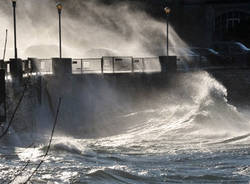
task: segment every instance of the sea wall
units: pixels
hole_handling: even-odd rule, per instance
[[[158,107],[167,103],[180,105],[188,101],[192,101],[194,95],[200,95],[193,91],[206,89],[206,83],[203,84],[205,77],[209,76],[217,80],[226,87],[228,96],[226,96],[229,103],[238,107],[247,107],[249,103],[248,96],[250,91],[249,82],[250,74],[249,70],[213,70],[211,71],[199,71],[183,73],[175,73],[169,74],[165,73],[147,74],[108,74],[100,75],[96,74],[64,76],[59,78],[54,76],[44,76],[42,84],[43,88],[42,93],[42,100],[50,110],[51,114],[55,114],[57,104],[59,97],[63,97],[59,121],[58,131],[64,133],[82,137],[83,136],[90,137],[111,135],[126,130],[126,128],[132,125],[134,121],[133,119],[125,118],[128,114],[140,112],[146,109],[153,109]],[[199,89],[195,89],[197,84]]]
[[[176,74],[163,74],[159,73],[157,74],[108,74],[100,75],[96,74],[80,75],[74,75],[62,77],[48,76],[44,77],[42,84],[43,86],[43,90],[42,101],[46,103],[52,113],[55,114],[57,104],[59,97],[62,97],[62,104],[60,116],[60,121],[64,123],[59,124],[59,130],[67,130],[68,133],[73,132],[77,135],[89,134],[86,136],[104,136],[107,134],[114,134],[118,131],[122,131],[127,126],[129,122],[120,123],[121,119],[120,117],[126,114],[139,111],[147,107],[153,108],[156,102],[156,98],[165,89],[173,82]]]
[[[240,109],[248,109],[250,100],[249,96],[250,90],[250,70],[244,70],[218,70],[169,73],[154,73],[150,74],[134,73],[104,74],[67,75],[58,77],[51,75],[45,75],[40,78],[35,77],[27,83],[28,85],[22,102],[16,114],[11,129],[20,135],[18,139],[26,144],[32,143],[24,140],[33,140],[27,137],[32,135],[28,133],[36,133],[36,135],[49,133],[53,124],[59,98],[62,97],[62,104],[60,110],[56,133],[78,137],[87,137],[87,138],[108,136],[117,134],[127,130],[135,122],[149,121],[152,115],[150,109],[156,109],[163,106],[169,108],[197,102],[193,101],[200,96],[204,91],[208,90],[207,86],[215,79],[226,87],[228,103],[234,105]],[[8,113],[8,122],[21,96],[24,89],[23,85],[17,87],[8,82],[7,85],[7,103]],[[213,94],[213,89],[207,92]],[[142,111],[144,115],[139,115]]]

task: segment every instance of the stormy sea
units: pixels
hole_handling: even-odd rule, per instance
[[[7,144],[1,143],[0,150],[0,183],[24,183],[32,174],[28,183],[63,183],[116,184],[120,183],[133,184],[194,183],[250,183],[250,147],[249,96],[250,77],[249,70],[230,70],[226,71],[215,71],[211,72],[201,71],[176,74],[165,87],[146,87],[139,95],[140,89],[130,89],[119,90],[109,84],[107,89],[101,91],[98,87],[96,94],[85,90],[82,101],[89,101],[97,114],[94,119],[80,117],[95,113],[85,108],[79,108],[79,97],[64,97],[53,139],[47,156],[43,157],[48,147],[51,129],[53,124],[53,118],[45,118],[47,112],[38,113],[40,119],[33,131],[20,133],[12,131],[6,138]],[[98,85],[89,80],[88,88]],[[39,169],[32,175],[39,162],[43,161]],[[67,98],[76,102],[71,107]],[[72,110],[77,111],[69,116],[68,112]],[[90,124],[95,124],[91,128]]]

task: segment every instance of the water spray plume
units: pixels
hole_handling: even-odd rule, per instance
[[[88,51],[92,49],[104,49],[111,50],[115,52],[118,51],[117,55],[142,56],[155,56],[164,54],[165,42],[165,23],[154,19],[141,10],[134,11],[129,4],[119,3],[107,6],[95,0],[93,1],[76,1],[72,2],[65,1],[63,31],[64,45],[62,49],[65,57],[88,57]],[[17,9],[18,21],[18,30],[20,47],[19,52],[20,57],[29,57],[48,58],[57,56],[58,30],[56,18],[52,19],[51,17],[55,17],[54,5],[52,1],[46,0],[37,2],[34,4],[32,0],[21,0]],[[2,27],[12,28],[9,20],[10,12],[3,1],[0,1],[0,10]],[[176,34],[171,26],[170,27],[170,45],[178,45],[181,39]],[[34,50],[39,48],[39,52]],[[50,49],[53,45],[54,49]],[[6,57],[10,57],[10,53]]]

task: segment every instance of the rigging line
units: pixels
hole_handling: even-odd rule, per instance
[[[21,98],[20,98],[16,107],[13,113],[6,129],[2,134],[1,136],[0,134],[0,139],[1,139],[7,134],[10,127],[13,122],[15,115],[24,97],[25,93],[27,89],[27,85],[25,85],[24,88]]]
[[[13,179],[11,179],[8,183],[6,180],[2,183],[6,183],[5,182],[8,184],[13,183],[11,182],[15,181],[16,178],[22,174],[22,172],[24,172],[27,167],[28,167],[31,162],[31,160],[27,160],[26,164],[23,166],[24,167],[15,173],[19,173],[17,174],[15,174]],[[34,144],[33,142],[31,145],[26,148],[27,149],[31,148]],[[35,145],[33,148],[35,149]],[[18,156],[17,154],[16,156]],[[33,153],[32,154],[33,156]]]
[[[50,149],[51,144],[52,140],[56,125],[57,121],[60,108],[61,104],[61,102],[62,98],[60,96],[59,100],[56,114],[55,120],[52,131],[51,135],[50,140],[47,151],[44,157],[46,157]]]
[[[55,129],[55,128],[57,121],[58,116],[61,103],[61,97],[59,100],[59,104],[58,104],[56,116],[52,131],[50,139],[46,153],[43,155],[43,159],[46,157],[49,151],[53,136]],[[13,183],[11,182],[15,181],[16,178],[22,174],[22,173],[28,166],[31,162],[32,161],[28,160],[23,168],[19,171],[17,175],[16,174],[13,180],[12,178],[12,180],[8,182],[8,184]],[[37,171],[44,161],[45,160],[43,160],[37,165],[36,169],[33,172],[29,179],[29,180],[28,180],[24,183],[28,182],[31,178]]]
[[[31,162],[31,160],[28,160],[23,167],[23,168],[16,172],[17,173],[19,174],[14,174],[14,175],[13,179],[9,180],[11,181],[6,181],[6,179],[3,183],[2,181],[2,184],[5,183],[9,184],[13,182],[14,181],[16,181],[14,180],[23,173],[21,172],[25,172],[23,171],[28,167]],[[26,148],[27,149],[28,149],[34,145],[34,143],[31,144],[31,145]],[[14,156],[19,156],[17,155],[16,155]],[[35,149],[35,146],[34,147]],[[33,153],[32,154],[33,156]]]
[[[1,139],[7,134],[10,127],[13,122],[15,115],[24,97],[25,93],[27,89],[27,87],[31,79],[30,76],[29,76],[25,84],[24,85],[24,90],[23,90],[21,98],[20,98],[16,107],[12,115],[8,125],[6,129],[2,134],[1,136],[0,134],[0,139]]]
[[[31,161],[29,159],[24,166],[18,173],[19,174],[15,174],[13,179],[6,183],[9,184],[10,184],[14,181],[15,181],[16,178],[21,175],[23,171],[27,168]],[[3,183],[4,183],[4,182],[3,181]]]
[[[12,116],[8,126],[4,133],[0,136],[0,139],[7,133],[14,118],[15,114],[19,107],[21,103],[24,96],[26,89],[27,91],[27,86],[30,81],[30,75],[28,79],[28,80],[24,86],[23,94],[22,95]],[[27,168],[31,161],[29,160],[28,160],[25,165],[18,173],[19,174],[16,174],[12,180],[8,182],[8,184],[12,183],[17,177],[21,175],[23,171]],[[27,149],[33,146],[34,145],[34,141],[32,144],[27,147]],[[2,182],[5,183],[5,182],[6,181]],[[15,156],[17,156],[16,154]]]
[[[27,184],[33,176],[38,170],[44,161],[44,160],[48,154],[49,152],[53,137],[55,129],[57,122],[58,116],[60,109],[62,99],[60,96],[58,104],[57,109],[55,120],[53,126],[50,139],[47,150],[43,158],[37,166],[36,168],[29,177],[24,183],[25,184]]]

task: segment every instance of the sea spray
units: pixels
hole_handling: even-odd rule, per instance
[[[112,5],[105,5],[97,0],[83,1],[63,1],[62,28],[63,50],[64,57],[96,57],[110,53],[114,53],[117,55],[140,56],[138,57],[165,55],[165,43],[166,37],[165,22],[153,18],[138,7],[135,12],[129,3],[116,3]],[[57,56],[57,40],[58,36],[57,17],[57,12],[55,6],[55,1],[46,0],[33,2],[35,0],[20,0],[17,4],[17,24],[18,46],[19,57],[23,58],[28,57],[48,58]],[[12,11],[10,2],[6,0],[0,1],[0,19],[2,23],[0,30],[4,32],[6,28],[10,30],[10,35],[12,35],[12,24],[11,19]],[[170,25],[170,42],[172,47],[185,47],[187,46]],[[8,44],[7,58],[12,57],[13,50],[11,44]],[[4,43],[4,37],[0,35],[0,43]],[[9,37],[9,43],[13,43],[12,37]],[[99,51],[93,56],[97,48]],[[176,54],[173,50],[170,54]]]
[[[113,84],[107,77],[104,84],[100,85],[97,79],[88,78],[88,85],[92,84],[92,88],[96,90],[96,94],[92,89],[88,95],[94,103],[108,104],[109,110],[114,108],[116,113],[111,116],[117,120],[112,122],[113,127],[117,126],[126,125],[123,130],[105,136],[74,138],[76,132],[71,136],[66,136],[67,128],[63,133],[62,128],[53,141],[50,155],[33,180],[39,182],[79,183],[84,182],[93,183],[160,183],[182,182],[203,183],[208,182],[212,183],[231,182],[238,181],[244,183],[249,180],[249,148],[248,143],[250,138],[248,126],[249,122],[243,113],[237,111],[237,108],[229,104],[227,100],[227,91],[225,87],[205,71],[178,74],[163,83],[155,90],[156,86],[147,87],[145,91],[142,84],[133,83],[132,91],[127,88],[120,91],[118,83]],[[1,181],[14,175],[16,169],[20,169],[28,155],[34,153],[34,161],[24,174],[32,172],[32,165],[36,163],[37,156],[45,150],[46,146],[40,146],[31,152],[32,148],[16,152],[20,156],[16,159],[6,155],[14,150],[7,151],[1,147],[0,153],[3,158],[0,163]],[[73,96],[67,95],[66,105],[69,109],[76,101],[70,101]],[[86,91],[82,91],[73,94],[86,101]],[[81,83],[86,89],[87,84],[81,81],[71,81],[79,88]],[[97,127],[103,131],[107,124],[100,122]],[[110,101],[101,100],[109,97],[110,92],[116,97]],[[78,108],[79,113],[84,112],[85,108]],[[70,123],[60,119],[59,124]],[[88,109],[95,105],[88,104]],[[81,125],[83,121],[79,121],[77,125]],[[132,103],[136,98],[135,105]],[[136,97],[137,92],[140,98]],[[99,98],[94,102],[95,97]],[[67,112],[63,110],[62,114]]]

